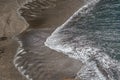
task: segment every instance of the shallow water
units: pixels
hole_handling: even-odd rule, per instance
[[[79,2],[76,0],[74,2],[71,0],[67,1],[61,0],[60,1],[58,0],[57,8],[55,9],[50,6],[51,9],[47,9],[46,8],[48,2],[41,3],[37,1],[46,1],[44,0],[38,0],[35,2],[36,1],[30,2],[22,7],[17,11],[20,11],[20,15],[24,17],[29,24],[29,28],[25,31],[16,37],[16,39],[19,43],[20,45],[17,51],[17,54],[15,55],[14,62],[15,67],[19,70],[19,72],[29,80],[64,80],[68,79],[73,80],[76,76],[78,74],[76,74],[80,69],[82,65],[81,61],[70,58],[64,54],[53,50],[45,46],[44,43],[49,35],[54,31],[56,26],[65,21],[65,19],[73,13],[77,7],[79,8],[81,2]],[[67,8],[63,9],[65,5],[69,8],[71,8],[73,9],[69,10],[69,13],[66,13],[68,9]],[[70,5],[71,4],[76,4],[75,6],[73,7],[69,7]],[[47,13],[46,14],[42,14],[41,11],[42,8],[43,13]],[[64,12],[64,16],[62,18],[61,16]],[[48,1],[54,1],[52,0],[45,0]],[[47,18],[51,18],[52,19],[47,19]],[[67,4],[65,3],[70,2]],[[77,2],[78,2],[77,5],[76,3]],[[63,7],[60,6],[63,5]],[[37,17],[37,18],[35,17],[36,15]],[[41,25],[44,24],[46,25]],[[42,7],[41,5],[42,3]],[[48,10],[48,12],[46,11]],[[56,18],[57,16],[57,20]],[[42,23],[41,21],[42,19]],[[72,2],[74,3],[71,3]],[[54,13],[55,12],[57,13]],[[46,21],[47,20],[49,21]]]
[[[69,78],[74,79],[78,70],[80,69],[81,65],[82,65],[80,61],[72,59],[65,55],[52,50],[48,48],[44,45],[44,43],[47,37],[49,36],[50,30],[50,29],[45,28],[47,29],[38,29],[27,31],[18,36],[19,41],[18,39],[19,44],[21,44],[17,51],[17,53],[14,60],[15,67],[19,70],[19,72],[29,80],[60,80],[64,80],[64,78]]]

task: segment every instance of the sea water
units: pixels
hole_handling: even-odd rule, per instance
[[[120,80],[120,0],[86,0],[87,2],[84,6],[77,11],[63,24],[54,31],[47,39],[45,43],[46,46],[59,52],[62,52],[72,58],[82,61],[85,65],[78,71],[76,79],[85,80]]]

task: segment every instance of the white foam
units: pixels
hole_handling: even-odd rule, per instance
[[[23,52],[25,50],[23,49],[22,49],[18,51],[18,54]]]
[[[26,71],[26,70],[24,70],[21,72],[24,76]]]
[[[51,36],[58,32],[59,32],[59,30],[63,28],[64,26],[65,28],[65,24],[66,26],[69,22],[73,21],[71,20],[75,18],[73,17],[75,17],[80,13],[84,15],[84,14],[89,12],[93,7],[94,5],[100,1],[101,0],[91,0],[91,1],[87,3],[83,6],[71,16],[68,20],[54,31],[51,35]],[[47,45],[47,44],[46,43],[46,45]]]
[[[15,62],[16,61],[22,57],[20,56],[19,56],[15,58]]]
[[[82,7],[77,11],[63,24],[54,31],[51,35],[52,36],[49,36],[44,44],[46,45],[44,46],[47,46],[52,49],[56,50],[56,51],[65,53],[66,54],[67,53],[68,55],[68,56],[73,57],[72,55],[69,55],[68,53],[77,53],[74,51],[74,47],[71,46],[66,44],[62,45],[64,44],[61,44],[60,40],[65,36],[60,34],[59,35],[59,31],[66,26],[68,26],[66,25],[70,23],[75,20],[73,19],[77,16],[79,15],[77,14],[83,14],[83,15],[87,13],[93,8],[95,4],[99,2],[101,0],[90,0],[92,1],[88,3]],[[74,56],[74,59],[75,57],[77,59],[79,57],[75,56],[77,57]]]
[[[19,40],[17,40],[19,44],[19,47],[22,47],[23,45],[21,41]]]
[[[29,75],[25,75],[28,80],[30,78]]]
[[[18,64],[14,62],[15,67],[18,67],[19,64]]]
[[[79,43],[73,43],[71,42],[70,44],[69,40],[65,42],[63,41],[71,35],[63,34],[62,33],[62,29],[64,32],[65,27],[68,27],[68,24],[72,23],[72,20],[74,23],[74,20],[78,14],[82,16],[82,15],[85,16],[85,14],[86,14],[93,9],[94,5],[100,1],[101,0],[93,0],[89,3],[88,3],[81,8],[72,15],[74,16],[72,16],[63,24],[54,31],[51,35],[52,36],[49,36],[44,44],[48,47],[59,52],[62,52],[70,57],[71,57],[78,60],[82,61],[85,65],[78,73],[79,74],[78,77],[84,78],[81,80],[116,80],[113,76],[114,73],[111,71],[114,70],[117,74],[115,75],[120,75],[120,63],[117,61],[108,56],[106,53],[100,51],[100,49],[92,46],[90,45],[85,45],[84,44],[84,40],[82,37],[82,40],[80,35],[78,39],[77,39]],[[103,70],[104,71],[105,71],[107,75],[104,75],[102,71]],[[94,77],[90,76],[93,73],[95,73]],[[89,74],[89,70],[93,71],[93,72]],[[98,67],[99,66],[100,66],[102,70],[100,70]],[[89,43],[94,43],[91,41],[89,41]],[[84,36],[84,37],[86,40],[86,36]],[[83,45],[85,46],[79,46],[82,45]],[[70,31],[72,31],[71,29]],[[72,41],[71,39],[70,41]],[[119,77],[118,79],[120,79]]]
[[[93,62],[86,63],[86,65],[81,68],[83,69],[79,70],[81,71],[77,73],[78,76],[76,77],[78,77],[82,80],[106,80],[106,77],[101,73],[97,67],[96,62],[92,61]]]

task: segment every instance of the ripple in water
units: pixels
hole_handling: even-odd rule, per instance
[[[73,16],[72,16],[62,25],[55,30],[47,40],[46,39],[45,45],[59,52],[62,52],[70,57],[81,61],[85,64],[78,73],[76,79],[85,80],[120,80],[120,35],[120,0],[92,0],[90,1],[88,0],[89,2],[81,8],[76,12],[75,12]]]

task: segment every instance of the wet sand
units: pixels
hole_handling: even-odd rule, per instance
[[[18,46],[17,42],[16,42],[13,40],[7,40],[5,41],[1,41],[0,44],[0,49],[3,49],[5,51],[2,53],[0,53],[0,80],[27,80],[25,78],[18,73],[17,68],[16,70],[13,64],[13,60],[15,53],[16,55],[16,50]]]
[[[50,33],[57,27],[61,25],[63,23],[78,9],[79,9],[83,2],[79,0],[73,0],[75,1],[71,0],[67,1],[68,0],[64,1],[66,0],[59,0],[57,3],[55,8],[50,8],[52,9],[47,10],[42,14],[44,18],[43,19],[43,23],[38,24],[33,22],[34,23],[31,23],[30,27],[33,28],[37,29],[40,28],[38,29],[43,28],[52,28],[50,27],[55,28],[50,31]],[[18,43],[10,38],[10,39],[4,41],[0,41],[0,49],[2,49],[5,51],[1,53],[0,54],[0,79],[3,80],[26,80],[15,68],[13,64],[13,60],[15,53],[16,55],[16,50],[18,46]],[[63,79],[66,80],[72,80],[70,79]],[[16,28],[16,29],[20,30],[17,28]],[[35,25],[36,24],[38,25]]]

